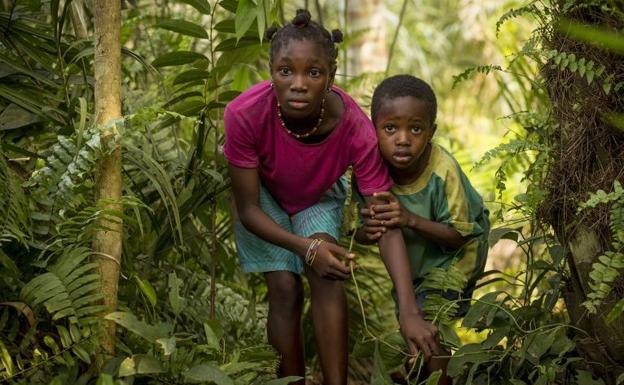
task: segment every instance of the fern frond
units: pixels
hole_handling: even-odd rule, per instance
[[[76,135],[69,137],[59,136],[56,144],[51,148],[44,167],[35,171],[25,186],[30,187],[33,198],[39,205],[40,211],[32,213],[31,218],[37,222],[36,231],[42,235],[48,234],[54,227],[64,212],[79,208],[87,202],[92,202],[91,194],[93,183],[89,178],[94,174],[97,161],[101,155],[99,131],[87,131],[82,136]]]
[[[453,83],[452,87],[453,89],[460,83],[466,80],[476,73],[480,73],[486,75],[492,72],[499,71],[503,71],[503,68],[498,65],[489,64],[491,65],[487,65],[471,67],[467,69],[461,73],[453,76]]]
[[[26,246],[26,240],[30,235],[30,222],[29,215],[30,213],[28,199],[23,190],[18,176],[10,169],[2,152],[0,152],[0,180],[4,182],[0,184],[0,245],[14,239]]]
[[[514,7],[502,15],[498,20],[496,24],[496,37],[499,34],[501,26],[506,22],[510,20],[526,14],[541,15],[540,11],[534,4],[534,2],[522,7],[514,9]]]
[[[99,292],[99,276],[96,271],[97,264],[86,261],[92,252],[86,247],[69,248],[60,256],[57,262],[49,267],[47,272],[37,276],[25,285],[20,294],[20,298],[34,308],[43,304],[54,320],[68,317],[71,323],[89,323],[94,321],[93,316],[98,312],[102,311],[102,307],[97,303],[103,298]]]
[[[619,277],[622,274],[620,270],[624,268],[624,189],[617,179],[614,183],[614,191],[609,193],[599,190],[592,194],[586,202],[582,202],[579,206],[579,211],[589,208],[604,204],[611,204],[609,220],[609,226],[613,240],[611,250],[607,251],[602,255],[598,257],[598,261],[592,264],[592,269],[589,274],[590,278],[589,287],[593,290],[587,294],[587,300],[582,304],[592,313],[596,313],[598,307],[607,297],[611,292],[613,284]],[[612,320],[619,316],[622,312],[622,306],[619,305],[610,313],[608,318]]]

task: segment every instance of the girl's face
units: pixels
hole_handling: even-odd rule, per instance
[[[320,109],[321,103],[333,81],[333,75],[324,50],[317,44],[308,40],[298,40],[290,39],[275,55],[271,64],[271,75],[278,101],[281,105],[282,111],[289,119],[296,120],[317,119]]]
[[[394,174],[407,178],[417,177],[416,173],[422,170],[426,160],[423,155],[435,131],[435,125],[431,122],[431,118],[427,108],[427,102],[411,96],[403,96],[383,101],[376,118],[375,125],[380,149],[382,156],[389,165]]]

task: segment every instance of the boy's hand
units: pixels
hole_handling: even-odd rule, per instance
[[[440,354],[441,350],[437,340],[438,329],[432,324],[424,319],[420,313],[411,313],[407,312],[400,314],[399,318],[400,328],[403,336],[407,344],[411,354],[415,356],[422,351],[426,362],[433,356]]]
[[[337,280],[345,280],[351,278],[349,263],[355,258],[354,254],[350,253],[345,249],[331,242],[322,242],[320,246],[318,247],[316,256],[311,267],[317,274],[323,278]]]

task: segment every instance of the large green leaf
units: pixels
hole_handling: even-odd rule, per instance
[[[206,0],[178,0],[181,2],[190,5],[200,12],[207,15],[210,14],[211,10],[210,5]]]
[[[158,339],[169,337],[169,331],[167,325],[153,326],[145,323],[145,322],[138,320],[134,314],[127,312],[114,312],[107,315],[103,318],[113,321],[126,329],[151,342],[156,343]]]
[[[30,125],[41,121],[41,119],[36,115],[27,111],[20,107],[15,104],[11,103],[4,109],[0,115],[0,130],[10,130]]]
[[[201,26],[192,22],[184,20],[164,20],[155,25],[159,28],[168,30],[183,34],[189,36],[200,38],[207,38],[209,37],[205,29]]]
[[[235,23],[235,27],[236,37],[238,41],[247,31],[251,26],[257,14],[257,8],[252,0],[239,0],[236,12]]]
[[[160,361],[148,355],[138,354],[125,358],[120,365],[118,375],[121,377],[129,376],[139,374],[148,374],[161,373],[165,371]]]
[[[205,70],[197,69],[190,69],[190,70],[183,72],[176,76],[173,82],[174,85],[185,83],[202,79],[206,79],[210,77],[210,72]]]
[[[196,383],[213,382],[217,385],[234,385],[234,381],[226,374],[217,367],[213,365],[209,364],[202,364],[191,368],[183,373],[183,376],[185,380],[185,383]]]
[[[191,51],[173,51],[175,52],[170,52],[159,57],[152,62],[153,67],[158,67],[173,66],[192,63],[199,60],[204,61],[208,61],[207,57],[199,53]]]

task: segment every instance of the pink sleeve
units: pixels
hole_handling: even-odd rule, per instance
[[[225,144],[224,145],[224,154],[226,158],[232,165],[243,168],[256,168],[258,165],[258,157],[252,130],[250,125],[241,124],[236,112],[231,111],[227,106],[224,112]]]
[[[362,195],[369,196],[376,192],[387,191],[392,187],[393,183],[389,175],[378,148],[377,139],[374,129],[369,121],[363,119],[359,122],[361,126],[355,131],[359,134],[353,136],[351,148],[351,156],[354,174],[358,185],[358,189]]]

